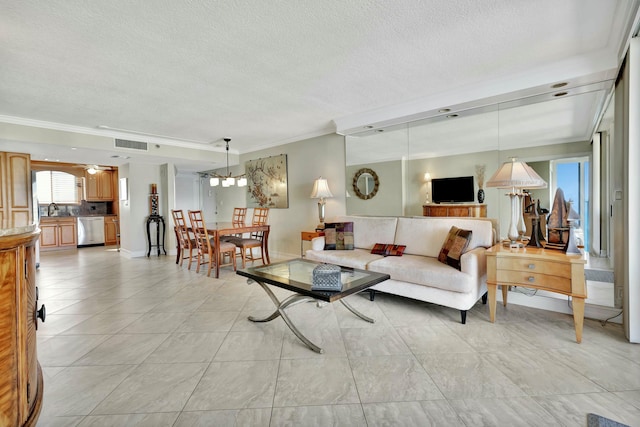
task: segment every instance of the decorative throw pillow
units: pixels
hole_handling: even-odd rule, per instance
[[[324,250],[354,250],[353,222],[341,222],[339,223],[329,223],[325,224],[325,243]]]
[[[402,256],[405,249],[406,249],[406,245],[384,244],[380,243],[376,243],[373,248],[371,252],[372,254],[376,254],[385,256]]]
[[[439,262],[440,261],[461,271],[460,257],[465,251],[472,237],[472,231],[460,229],[454,226],[452,226],[445,240],[438,257]]]

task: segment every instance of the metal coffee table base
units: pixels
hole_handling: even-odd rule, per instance
[[[284,321],[289,328],[304,344],[317,353],[324,353],[324,350],[312,342],[299,331],[287,315],[285,309],[303,302],[316,302],[320,303],[321,301],[309,296],[297,294],[292,295],[280,302],[267,285],[259,281],[250,279],[246,282],[250,284],[255,281],[262,287],[277,308],[272,314],[264,318],[259,319],[252,316],[247,317],[249,320],[255,322],[268,322],[281,316]],[[375,324],[375,320],[366,316],[358,311],[342,299],[338,300],[350,311],[357,316],[366,321]]]

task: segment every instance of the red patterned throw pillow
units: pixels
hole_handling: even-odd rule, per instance
[[[380,243],[376,243],[373,248],[371,252],[372,254],[376,254],[385,256],[402,256],[405,249],[406,249],[406,245],[384,244]]]
[[[452,226],[445,240],[438,257],[439,261],[455,268],[461,270],[460,258],[467,248],[472,236],[472,231],[460,229],[454,226]]]

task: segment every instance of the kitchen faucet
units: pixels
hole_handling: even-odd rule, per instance
[[[48,216],[52,216],[56,213],[55,212],[59,210],[59,208],[57,204],[53,202],[49,204],[47,209],[48,211]]]

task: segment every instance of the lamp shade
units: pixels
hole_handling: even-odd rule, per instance
[[[333,197],[333,196],[329,188],[327,180],[321,177],[315,180],[312,192],[309,198],[315,198],[320,199],[329,198]]]
[[[514,159],[503,164],[491,177],[486,183],[486,187],[509,188],[547,188],[547,183],[531,167],[524,162],[517,161]]]

